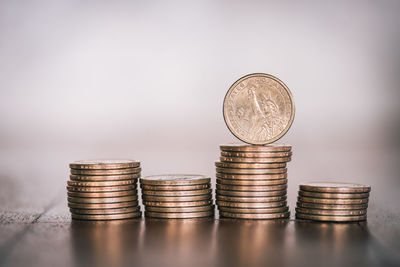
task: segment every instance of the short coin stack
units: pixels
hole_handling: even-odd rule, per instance
[[[169,175],[160,175],[148,176],[140,179],[143,203],[145,207],[145,216],[148,217],[173,219],[196,218],[214,216],[214,207],[212,199],[212,192],[210,182],[210,178],[200,175],[171,174]]]
[[[245,219],[279,219],[288,218],[290,215],[286,201],[287,197],[287,174],[286,163],[290,161],[292,153],[290,145],[278,144],[273,144],[262,146],[258,145],[232,144],[220,145],[221,153],[220,161],[215,163],[216,167],[217,186],[216,197],[220,216],[225,217]]]
[[[71,172],[70,179],[67,183],[68,205],[70,209],[73,219],[88,220],[104,220],[125,219],[141,217],[141,212],[138,204],[137,181],[141,174],[140,162],[129,160],[83,160],[70,163]]]
[[[296,217],[300,219],[305,219],[318,221],[341,222],[362,221],[367,219],[367,210],[369,197],[370,187],[365,185],[348,183],[309,182],[300,184],[300,188],[296,210]]]

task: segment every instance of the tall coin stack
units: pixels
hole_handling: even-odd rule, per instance
[[[67,183],[68,204],[73,219],[88,220],[104,220],[125,219],[141,217],[141,212],[138,204],[137,181],[141,173],[140,162],[129,160],[83,160],[70,163],[71,172],[70,179]]]
[[[300,188],[296,210],[296,218],[319,221],[340,222],[362,221],[367,219],[367,210],[369,198],[370,187],[365,185],[348,183],[309,182],[300,184]]]
[[[169,175],[162,175],[148,176],[140,179],[143,203],[145,207],[145,216],[148,217],[158,218],[177,219],[192,218],[209,217],[214,215],[214,207],[212,199],[211,180],[210,178],[200,175],[171,174]]]
[[[288,218],[290,215],[287,203],[287,172],[286,163],[290,161],[292,153],[290,145],[285,145],[277,144],[265,146],[256,146],[237,144],[220,145],[221,153],[220,161],[215,163],[216,169],[217,184],[216,197],[220,216],[225,217],[248,219],[271,219]]]

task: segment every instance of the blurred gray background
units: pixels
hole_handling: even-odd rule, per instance
[[[397,211],[400,204],[399,189],[399,135],[400,34],[400,1],[259,1],[111,1],[0,1],[0,210],[11,212],[43,210],[43,204],[62,198],[61,211],[68,215],[65,187],[69,174],[68,163],[80,159],[103,158],[132,158],[142,161],[143,175],[166,173],[196,173],[209,175],[215,180],[214,162],[219,158],[219,143],[238,142],[225,126],[222,114],[223,98],[230,85],[241,76],[255,72],[265,72],[276,76],[285,82],[295,96],[296,114],[293,126],[281,141],[293,145],[293,159],[289,166],[289,202],[293,212],[299,183],[303,181],[346,181],[372,184],[371,206]]]

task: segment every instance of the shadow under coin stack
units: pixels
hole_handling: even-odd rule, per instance
[[[292,153],[290,145],[276,144],[272,144],[263,146],[239,144],[220,145],[221,153],[220,161],[215,163],[216,167],[217,187],[216,194],[217,204],[220,216],[225,217],[245,219],[278,219],[289,218],[290,214],[286,201],[287,197],[287,174],[286,163],[290,161]]]
[[[72,219],[89,220],[103,220],[126,219],[141,217],[141,212],[138,204],[137,181],[141,174],[140,162],[129,160],[82,160],[70,164],[71,172],[70,179],[67,183],[68,205],[72,215]]]
[[[212,191],[210,182],[210,178],[199,175],[162,175],[148,176],[140,179],[143,203],[145,207],[145,217],[176,219],[208,217],[214,215],[214,207],[212,199]]]
[[[363,221],[367,219],[367,210],[369,198],[370,187],[365,185],[348,183],[311,182],[300,184],[300,188],[296,210],[296,218],[301,219],[305,219],[318,221],[341,222]]]

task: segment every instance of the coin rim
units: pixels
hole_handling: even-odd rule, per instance
[[[244,144],[240,143],[232,143],[230,144],[220,144],[219,146],[221,151],[232,152],[287,152],[292,150],[292,145],[280,143],[270,143],[267,145],[253,145],[248,143]]]
[[[77,220],[102,220],[106,221],[111,220],[116,220],[129,219],[142,217],[142,212],[140,211],[136,212],[126,213],[117,214],[99,215],[89,215],[75,214],[71,214],[72,219]]]
[[[315,215],[299,213],[296,213],[296,219],[301,219],[317,221],[336,222],[349,222],[364,221],[367,219],[367,215],[353,216],[335,216],[319,215]]]
[[[277,213],[289,211],[289,207],[287,206],[276,207],[266,208],[239,208],[233,207],[219,206],[218,209],[220,211],[235,213],[251,213],[249,214],[258,213]]]
[[[271,185],[266,186],[254,185],[247,186],[241,185],[231,185],[221,184],[217,181],[216,185],[216,189],[219,190],[239,191],[248,192],[263,192],[276,191],[287,190],[288,187],[286,182],[285,184]]]
[[[331,199],[360,199],[369,198],[369,192],[367,193],[333,193],[317,192],[313,192],[309,191],[299,190],[298,192],[299,196],[308,197],[318,198]]]
[[[168,219],[183,219],[196,218],[209,217],[214,216],[214,211],[212,210],[208,210],[210,211],[194,212],[185,212],[177,213],[157,212],[153,212],[145,211],[144,213],[146,218],[147,217],[151,218]]]
[[[205,211],[214,210],[215,208],[216,207],[212,204],[209,204],[209,205],[186,207],[164,207],[156,206],[158,207],[152,206],[145,206],[145,210],[148,211],[152,212],[169,213],[177,213],[194,212]]]
[[[237,213],[220,211],[219,213],[220,217],[228,218],[243,219],[289,219],[290,217],[290,211],[279,213]]]
[[[86,170],[90,169],[95,170],[103,170],[120,169],[131,168],[140,167],[140,161],[133,160],[127,159],[92,159],[88,160],[81,160],[75,161],[69,164],[70,169]],[[131,162],[111,163],[80,163],[78,162],[88,161],[92,161],[98,160],[99,161],[103,160],[105,161],[110,160],[114,160],[119,161],[117,160],[125,161],[129,161]]]
[[[317,203],[305,202],[297,201],[296,205],[302,207],[302,208],[321,209],[338,210],[357,209],[367,209],[368,207],[368,203],[360,204],[329,204]]]
[[[371,191],[371,186],[369,186],[361,184],[354,183],[338,182],[304,182],[299,185],[299,189],[301,190],[313,192],[332,193],[366,193]],[[322,183],[329,184],[327,183],[338,184],[344,184],[359,185],[359,187],[337,187],[321,186],[309,185],[313,183]]]
[[[220,190],[216,189],[216,195],[220,196],[224,196],[243,197],[259,197],[286,196],[287,194],[287,190],[283,190],[263,191],[244,191],[224,190]]]
[[[287,206],[287,200],[280,201],[266,202],[234,202],[230,201],[216,200],[216,204],[219,208],[219,206],[223,207],[242,208],[267,208],[278,207]],[[225,204],[230,203],[227,205]]]
[[[210,187],[209,189],[191,190],[180,191],[176,190],[177,191],[157,190],[148,190],[142,189],[142,195],[153,196],[165,196],[178,197],[193,196],[209,194],[212,194],[212,190]],[[151,194],[148,193],[151,192]]]
[[[367,209],[354,209],[340,210],[336,209],[331,210],[325,209],[314,209],[308,208],[296,207],[295,209],[296,213],[308,214],[326,216],[354,216],[363,215],[367,214]],[[355,212],[365,212],[362,214],[351,214]]]

